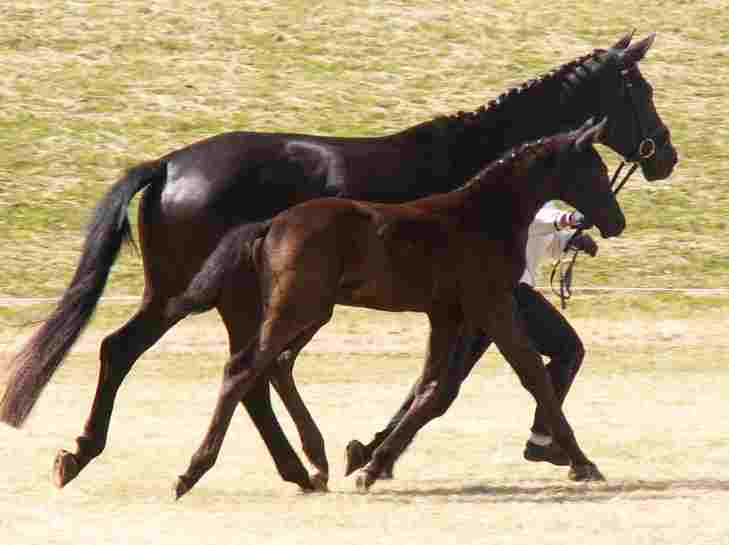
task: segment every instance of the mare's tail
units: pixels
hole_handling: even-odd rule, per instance
[[[181,319],[190,314],[198,314],[211,309],[216,306],[226,281],[231,281],[242,287],[251,288],[245,284],[245,279],[231,276],[237,272],[241,272],[241,266],[244,260],[248,262],[245,269],[255,280],[255,287],[259,287],[253,262],[254,256],[254,244],[256,240],[266,235],[272,223],[271,219],[259,222],[249,223],[238,226],[228,232],[206,260],[200,270],[193,278],[183,294],[173,298],[168,303],[165,312],[168,318],[175,321]]]
[[[106,194],[97,205],[87,232],[83,250],[73,278],[53,312],[27,342],[11,362],[12,373],[0,404],[0,421],[15,427],[22,426],[43,390],[92,316],[106,284],[109,272],[118,255],[123,242],[133,242],[127,214],[129,203],[137,192],[155,182],[162,181],[166,174],[166,164],[162,159],[141,164],[129,170]]]

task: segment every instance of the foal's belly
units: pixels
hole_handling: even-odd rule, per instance
[[[417,259],[411,259],[407,266],[393,266],[393,263],[370,258],[367,263],[355,271],[346,271],[340,281],[337,298],[337,304],[391,311],[404,311],[427,312],[431,307],[434,294],[434,287],[432,271],[430,265]]]

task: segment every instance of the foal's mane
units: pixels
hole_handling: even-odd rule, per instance
[[[454,191],[458,191],[467,189],[478,183],[488,183],[492,180],[500,179],[519,169],[528,170],[536,161],[540,161],[557,152],[570,136],[571,133],[559,133],[559,134],[524,143],[506,152],[498,159],[491,162],[466,182]]]
[[[596,49],[592,52],[566,63],[552,70],[509,89],[483,106],[474,111],[460,111],[454,114],[439,116],[418,126],[422,127],[428,125],[447,130],[465,130],[473,127],[477,127],[488,121],[491,115],[503,109],[506,103],[510,103],[517,97],[531,96],[551,92],[557,84],[560,94],[560,102],[565,103],[578,87],[597,76],[605,65],[609,65],[608,60],[612,51],[603,49]]]

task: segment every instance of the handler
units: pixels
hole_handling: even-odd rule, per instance
[[[585,354],[583,345],[576,332],[559,311],[547,299],[534,289],[540,263],[546,255],[556,261],[566,249],[567,244],[594,257],[599,249],[596,243],[586,232],[575,235],[574,229],[584,227],[585,217],[578,211],[566,212],[561,210],[552,202],[548,202],[536,215],[529,229],[526,250],[526,267],[514,294],[518,314],[526,333],[539,353],[551,359],[546,366],[558,399],[563,402],[582,363]],[[537,408],[531,430],[531,434],[525,445],[524,458],[534,462],[547,462],[557,465],[569,465],[570,461],[565,452],[553,441],[546,423],[547,417]],[[347,474],[364,464],[374,450],[401,420],[413,401],[417,381],[406,399],[384,430],[376,433],[372,442],[365,446],[354,439],[348,447],[348,461]],[[491,338],[479,334],[475,343],[469,346],[456,346],[451,357],[464,362],[461,381],[465,380],[473,367],[491,344]],[[381,479],[393,478],[392,467],[388,466],[380,474]],[[469,357],[462,357],[465,351]]]
[[[587,233],[581,233],[573,237],[574,231],[570,228],[579,228],[584,222],[584,217],[577,211],[565,212],[557,208],[553,202],[548,202],[537,214],[529,229],[526,251],[526,268],[514,293],[519,314],[528,336],[541,354],[550,358],[547,368],[559,400],[563,402],[582,363],[584,356],[584,347],[577,333],[558,310],[542,295],[534,289],[540,262],[546,256],[558,260],[568,244],[594,257],[599,249],[596,243]],[[523,456],[530,461],[544,461],[559,465],[569,465],[569,459],[559,446],[554,443],[548,430],[545,416],[537,409]]]

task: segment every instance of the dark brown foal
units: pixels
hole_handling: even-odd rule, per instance
[[[612,193],[606,167],[592,145],[601,134],[605,123],[595,126],[590,121],[579,129],[525,145],[486,168],[460,190],[399,205],[375,204],[335,198],[313,200],[289,209],[261,226],[263,237],[247,237],[235,231],[225,238],[182,297],[174,299],[168,307],[168,319],[175,320],[189,312],[230,304],[227,299],[250,299],[253,292],[261,293],[260,322],[226,365],[220,396],[208,432],[176,487],[178,497],[188,491],[215,462],[235,406],[271,371],[278,356],[287,350],[299,351],[331,317],[335,303],[394,311],[426,312],[431,326],[428,355],[413,404],[358,475],[358,489],[367,490],[385,467],[394,461],[421,426],[444,412],[457,395],[460,377],[449,368],[456,339],[465,331],[481,330],[488,333],[546,416],[554,437],[571,458],[570,478],[581,480],[603,479],[598,469],[582,452],[564,415],[541,359],[515,318],[513,292],[523,268],[527,229],[535,214],[547,200],[560,199],[580,210],[596,224],[603,236],[617,236],[625,226],[624,216]],[[238,260],[229,260],[230,247],[238,248]]]

